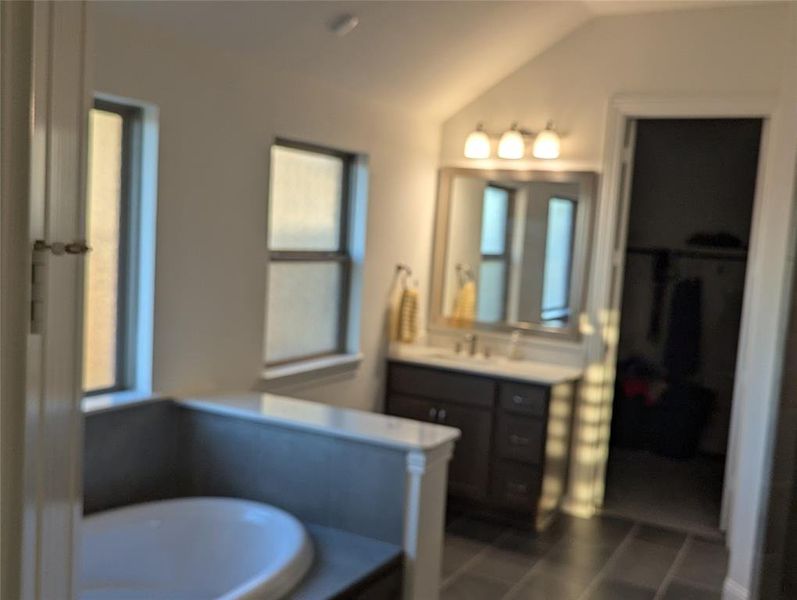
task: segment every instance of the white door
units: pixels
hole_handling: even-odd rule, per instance
[[[3,352],[14,352],[26,381],[18,383],[21,394],[3,398],[24,427],[24,436],[18,437],[16,452],[9,458],[21,481],[22,528],[2,530],[4,548],[12,555],[22,553],[3,575],[3,596],[37,600],[70,600],[75,597],[75,544],[82,506],[81,491],[82,435],[81,384],[83,240],[86,135],[90,94],[87,74],[88,6],[85,2],[2,3],[27,5],[26,13],[13,16],[18,43],[14,70],[27,73],[28,102],[22,104],[31,126],[15,144],[17,167],[27,170],[27,188],[17,204],[16,241],[3,237],[3,258],[25,274],[14,288],[2,287],[3,301],[14,307],[24,302],[24,319],[12,337],[2,337]],[[6,99],[8,62],[3,60],[3,93]],[[13,11],[3,8],[3,19]]]

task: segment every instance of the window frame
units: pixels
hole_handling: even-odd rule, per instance
[[[508,313],[508,306],[507,299],[509,294],[510,280],[510,272],[512,261],[512,247],[514,223],[515,201],[516,188],[499,184],[490,180],[485,187],[485,194],[488,187],[501,190],[507,193],[507,210],[505,222],[503,253],[498,254],[490,253],[480,253],[480,266],[485,262],[502,262],[504,266],[503,286],[501,300],[501,320],[506,320]]]
[[[572,271],[574,261],[575,239],[577,225],[578,201],[574,199],[563,196],[552,196],[548,199],[546,215],[546,239],[548,234],[547,230],[550,217],[550,209],[552,200],[569,202],[573,206],[570,233],[570,244],[567,267],[566,271],[569,275],[566,280],[566,290],[564,296],[566,303],[564,306],[547,307],[540,305],[540,319],[543,324],[552,321],[569,321],[572,315],[572,301],[571,297],[573,281],[572,283],[573,274]],[[543,279],[542,296],[544,299],[545,291],[545,271],[543,268]],[[546,318],[545,314],[554,311],[560,311],[554,316],[549,316]],[[545,265],[547,256],[543,256],[543,265]]]
[[[113,385],[100,388],[82,389],[83,396],[87,397],[120,392],[132,389],[135,382],[135,360],[137,297],[138,250],[136,241],[137,219],[136,201],[140,176],[140,161],[139,152],[144,111],[138,107],[99,98],[95,98],[91,109],[117,114],[122,118],[122,130],[119,209],[119,247],[117,283],[115,376]]]
[[[272,361],[265,355],[264,364],[267,369],[281,367],[324,358],[347,354],[353,259],[350,240],[352,195],[354,174],[357,156],[353,154],[319,145],[276,137],[271,147],[280,147],[338,158],[342,160],[342,171],[338,250],[274,250],[270,247],[269,232],[271,218],[272,200],[270,187],[268,201],[268,224],[266,230],[268,277],[269,281],[271,264],[275,262],[288,263],[294,262],[307,263],[332,263],[340,265],[341,271],[340,278],[339,313],[337,317],[337,342],[334,350]],[[264,352],[268,335],[269,317],[266,301]],[[271,164],[269,178],[271,179]]]

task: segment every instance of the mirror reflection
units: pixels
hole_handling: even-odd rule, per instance
[[[585,245],[576,241],[587,236],[588,207],[585,177],[568,177],[560,174],[550,180],[521,180],[510,177],[487,177],[477,171],[472,174],[454,173],[447,181],[447,198],[441,199],[447,206],[443,267],[435,284],[441,287],[439,309],[444,323],[451,326],[466,327],[479,324],[515,328],[527,325],[560,330],[574,329],[580,309]]]

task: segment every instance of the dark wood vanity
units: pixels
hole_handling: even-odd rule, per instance
[[[541,528],[558,509],[566,490],[576,381],[572,380],[549,383],[537,383],[406,362],[393,358],[388,364],[386,412],[392,415],[456,427],[462,432],[449,467],[449,494],[451,506],[478,511],[526,523]]]

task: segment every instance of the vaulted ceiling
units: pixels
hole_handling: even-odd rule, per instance
[[[589,20],[599,15],[663,10],[703,8],[734,1],[678,0],[656,0],[460,1],[278,1],[244,2],[229,0],[204,1],[178,0],[152,2],[126,0],[95,4],[100,24],[104,16],[135,20],[218,50],[255,56],[265,66],[289,70],[330,85],[342,87],[379,102],[395,105],[424,117],[441,120]],[[358,16],[360,25],[345,37],[337,37],[328,27],[335,18],[348,13]]]

